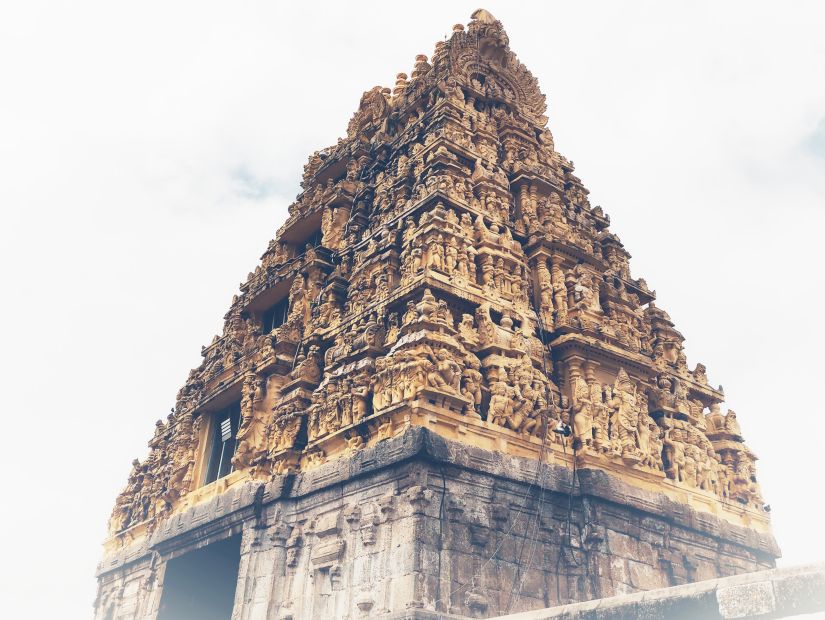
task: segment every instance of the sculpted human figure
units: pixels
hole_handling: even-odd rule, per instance
[[[321,415],[323,406],[326,396],[325,386],[322,386],[315,394],[313,403],[307,408],[307,416],[308,436],[311,441],[318,437],[320,433]],[[270,427],[269,435],[272,435],[272,430]]]
[[[490,392],[491,396],[489,404],[488,419],[491,423],[498,425],[503,426],[512,414],[512,403],[509,397],[507,384],[503,380],[498,380],[490,383]]]
[[[539,284],[540,305],[543,312],[552,313],[553,307],[553,288],[550,273],[547,268],[543,263],[539,265],[538,285]]]
[[[423,269],[423,252],[420,246],[415,246],[410,250],[411,270],[411,275],[415,275]]]
[[[711,445],[708,445],[706,449],[707,461],[709,467],[708,478],[708,489],[717,495],[721,495],[722,491],[721,484],[721,475],[720,470],[722,466],[716,454]]]
[[[522,266],[514,264],[511,269],[509,280],[510,291],[515,301],[518,302],[522,301],[527,298],[522,295],[525,291],[525,273]]]
[[[495,344],[499,338],[497,336],[498,332],[497,327],[490,317],[490,307],[489,303],[485,303],[476,308],[475,319],[478,330],[479,342],[483,345]]]
[[[738,437],[742,437],[742,432],[736,416],[736,413],[732,410],[728,410],[727,414],[724,419],[724,429],[729,433]]]
[[[665,430],[663,442],[664,451],[668,464],[666,471],[668,477],[679,482],[685,481],[685,467],[686,463],[685,446],[682,433],[678,428],[669,428]]]
[[[610,406],[615,409],[615,435],[613,439],[618,441],[622,457],[632,456],[638,453],[636,436],[637,432],[639,413],[639,408],[637,404],[636,386],[624,370],[620,368],[613,390]]]
[[[311,345],[308,350],[305,356],[300,356],[295,368],[289,375],[294,379],[300,379],[312,383],[317,383],[320,381],[322,372],[320,350],[317,345]]]
[[[494,279],[494,274],[495,272],[493,260],[488,254],[483,254],[480,259],[481,267],[481,285],[484,287],[491,287],[495,286]]]
[[[497,289],[502,292],[507,292],[508,288],[505,274],[503,258],[499,257],[494,263],[493,277],[493,281]]]
[[[513,406],[512,414],[505,425],[513,430],[520,431],[532,407],[534,395],[529,381],[525,381],[519,376],[517,371],[513,373],[515,385],[511,391]]]
[[[480,410],[482,399],[482,375],[480,371],[480,362],[476,356],[469,352],[465,357],[464,362],[464,368],[462,372],[463,384],[462,391],[462,395],[471,401],[476,411]]]
[[[458,248],[454,237],[450,236],[446,247],[445,264],[445,269],[448,274],[452,274],[457,265],[458,259]]]
[[[662,430],[654,420],[647,413],[641,416],[647,428],[647,432],[645,434],[644,443],[647,447],[645,451],[643,444],[642,434],[640,430],[639,436],[640,448],[644,455],[642,459],[642,464],[660,471],[663,469],[662,456],[663,445],[662,436]]]
[[[603,401],[603,393],[602,386],[598,383],[594,383],[590,387],[590,399],[592,403],[593,421],[593,446],[598,452],[606,453],[610,451],[609,428],[609,407],[607,403]]]
[[[400,323],[398,313],[393,312],[389,314],[387,321],[387,329],[385,339],[385,345],[393,345],[397,340],[400,327]]]
[[[341,388],[337,399],[338,411],[338,418],[340,422],[340,427],[349,426],[353,421],[353,408],[352,383],[349,378],[344,378],[341,383]]]
[[[433,318],[439,323],[449,328],[453,328],[453,316],[446,301],[442,299],[438,301],[437,307]]]
[[[469,268],[469,262],[468,255],[464,247],[461,252],[457,254],[456,259],[456,264],[457,272],[459,276],[465,279],[469,278],[470,273]]]
[[[414,322],[418,319],[418,311],[414,302],[408,300],[402,323],[403,325],[407,325]]]
[[[253,373],[249,373],[245,379],[241,407],[242,418],[236,437],[239,443],[235,453],[239,455],[239,462],[244,459],[250,463],[260,451],[265,450],[265,442],[267,418],[266,413],[262,408],[264,392],[264,381]],[[249,451],[249,455],[244,455],[244,448]],[[245,442],[245,446],[240,445],[241,440]]]
[[[402,241],[405,246],[408,246],[412,241],[417,231],[417,227],[415,222],[412,217],[408,216],[401,225],[403,229],[402,236]]]
[[[475,238],[475,229],[473,223],[472,218],[469,213],[465,212],[460,216],[460,226],[465,237],[471,239]]]
[[[553,265],[551,272],[551,276],[556,325],[558,326],[566,323],[568,311],[568,306],[567,302],[568,292],[565,282],[564,276],[561,270],[557,265]]]
[[[387,404],[386,400],[385,383],[386,370],[388,361],[386,357],[380,357],[375,360],[375,369],[369,379],[369,388],[373,395],[373,408],[378,411],[384,408]]]
[[[694,380],[698,383],[705,385],[709,384],[706,372],[706,366],[701,363],[697,363],[695,368],[693,372],[692,372]]]
[[[519,377],[518,383],[514,391],[514,402],[513,415],[507,420],[507,426],[516,431],[528,435],[533,433],[540,421],[540,411],[546,408],[546,403],[542,403],[540,392],[532,383],[529,373],[527,377]]]
[[[289,308],[288,321],[295,319],[304,319],[304,310],[305,298],[303,277],[299,275],[293,280],[289,294]]]
[[[580,264],[574,268],[573,275],[574,279],[573,290],[575,304],[577,309],[590,311],[601,314],[603,312],[599,301],[597,284],[595,283],[591,274]]]
[[[694,454],[693,457],[697,465],[696,486],[704,490],[711,490],[711,464],[706,451],[699,446],[695,446]]]
[[[679,412],[689,416],[691,412],[690,409],[690,404],[688,400],[688,388],[686,383],[678,379],[678,377],[673,377],[674,387],[674,391],[675,407]]]
[[[478,252],[471,242],[472,237],[463,238],[463,246],[464,250],[462,254],[466,256],[469,277],[471,281],[475,283],[477,279],[477,272],[476,257],[478,256]]]
[[[756,478],[754,463],[750,455],[747,450],[740,451],[737,466],[738,471],[742,477],[746,480],[749,501],[754,505],[762,507],[763,503],[763,499]]]
[[[462,370],[459,364],[451,358],[449,353],[446,349],[442,348],[433,354],[429,350],[428,355],[435,365],[434,370],[437,372],[431,372],[428,376],[429,383],[435,387],[445,388],[457,394],[460,394],[460,381],[462,374]]]
[[[584,379],[580,376],[575,378],[573,382],[572,417],[573,437],[578,443],[581,449],[587,449],[592,445],[593,439],[592,434],[593,424],[592,420],[593,416],[593,408],[590,391],[590,387]]]
[[[250,372],[244,377],[242,388],[242,394],[240,406],[241,414],[241,418],[240,429],[242,430],[248,427],[253,415],[253,410],[257,379],[254,373]]]
[[[117,497],[115,508],[111,517],[109,526],[111,532],[119,532],[131,525],[132,521],[136,521],[139,519],[133,519],[136,508],[139,504],[140,496],[144,478],[142,465],[138,459],[132,460],[132,468],[129,475],[127,485],[123,492]]]
[[[443,247],[435,237],[429,241],[427,255],[427,266],[438,271],[442,271],[444,259],[443,253],[444,251]]]
[[[727,451],[721,455],[721,463],[718,470],[719,474],[721,493],[722,497],[733,499],[735,494],[734,484],[735,472],[735,460],[734,456],[731,452]]]
[[[546,415],[546,406],[539,406],[534,400],[533,407],[526,411],[524,420],[521,427],[522,434],[526,436],[532,436],[539,432],[542,427],[542,415]]]
[[[684,453],[685,455],[685,462],[683,472],[683,481],[690,486],[696,487],[697,485],[698,466],[696,458],[698,454],[698,449],[693,444],[686,444]]]
[[[474,348],[478,343],[478,335],[475,329],[473,315],[466,313],[464,313],[458,325],[459,339],[469,348]]]

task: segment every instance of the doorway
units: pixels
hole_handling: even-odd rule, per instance
[[[240,560],[240,548],[241,536],[237,535],[214,543],[169,560],[166,568],[158,620],[229,620],[232,614]]]

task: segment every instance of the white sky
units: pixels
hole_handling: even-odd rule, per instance
[[[134,456],[144,457],[155,419],[165,416],[201,349],[219,330],[231,298],[286,215],[308,155],[341,137],[363,91],[377,84],[392,86],[397,71],[411,71],[416,53],[430,53],[456,22],[467,23],[476,3],[419,1],[412,3],[12,2],[0,6],[0,183],[3,347],[3,500],[0,512],[0,616],[7,618],[90,618],[95,589],[93,575],[109,514]],[[577,2],[490,2],[485,5],[506,26],[512,46],[548,95],[550,124],[559,150],[574,161],[594,204],[602,204],[632,255],[633,274],[646,278],[687,339],[688,363],[705,362],[712,384],[722,383],[752,448],[761,456],[759,472],[786,564],[825,559],[820,492],[823,444],[822,236],[825,207],[825,3]]]

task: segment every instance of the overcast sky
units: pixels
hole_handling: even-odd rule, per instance
[[[132,457],[144,457],[155,419],[166,415],[203,346],[218,332],[232,296],[286,216],[308,155],[341,137],[363,91],[375,85],[393,86],[396,72],[407,71],[477,7],[472,1],[409,3],[5,2],[0,9],[0,243],[3,289],[3,415],[0,616],[7,618],[90,618],[95,589],[93,575],[115,496],[125,483]],[[686,338],[688,363],[704,362],[712,384],[721,383],[751,446],[761,458],[758,471],[787,565],[825,558],[821,497],[825,427],[822,242],[825,207],[825,8],[822,2],[608,2],[488,2],[485,7],[505,24],[512,47],[541,83],[557,148],[568,157],[632,254],[633,275],[645,277]]]

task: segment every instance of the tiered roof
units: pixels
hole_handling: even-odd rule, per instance
[[[723,391],[709,384],[703,364],[688,368],[682,336],[643,279],[631,276],[629,255],[600,206],[593,207],[572,163],[555,150],[538,81],[515,56],[500,21],[479,9],[468,26],[456,25],[449,40],[437,43],[432,59],[418,55],[411,75],[399,74],[394,89],[376,87],[365,92],[342,140],[312,155],[304,169],[302,188],[286,220],[231,304],[222,334],[203,350],[203,363],[191,372],[167,421],[158,421],[148,460],[135,461],[127,489],[118,499],[111,525],[113,534],[153,525],[165,515],[248,478],[266,479],[349,455],[419,424],[457,440],[536,459],[605,469],[627,481],[661,491],[697,507],[762,529],[768,526],[754,472],[755,455],[745,446],[734,412],[720,413]],[[200,488],[208,458],[213,412],[239,401],[241,413],[232,473],[220,482]]]

